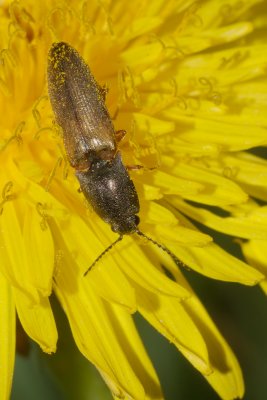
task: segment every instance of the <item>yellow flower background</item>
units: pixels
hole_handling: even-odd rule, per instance
[[[266,73],[266,5],[261,0],[237,1],[194,0],[146,1],[51,1],[39,2],[24,0],[3,3],[0,9],[0,108],[1,112],[0,149],[1,166],[0,179],[0,370],[1,376],[0,399],[8,399],[11,386],[15,349],[15,311],[27,335],[47,353],[55,352],[58,334],[49,298],[53,290],[67,316],[76,343],[81,353],[96,366],[115,398],[138,399],[163,399],[158,377],[135,328],[131,314],[138,312],[157,330],[171,342],[206,379],[223,400],[242,397],[244,391],[241,371],[235,356],[179,269],[166,253],[137,237],[125,237],[84,279],[83,274],[96,257],[116,238],[110,227],[100,220],[85,201],[66,157],[60,130],[55,123],[47,93],[46,71],[48,50],[54,41],[65,41],[75,47],[86,60],[99,83],[108,87],[107,105],[117,130],[126,128],[127,134],[120,147],[125,165],[142,164],[144,170],[130,173],[141,199],[140,229],[168,247],[193,271],[213,279],[250,285],[260,282],[265,293],[267,222],[266,202],[267,196],[267,162],[248,150],[267,144],[266,125],[267,88]],[[206,227],[238,239],[248,263],[235,257],[214,242],[212,236],[205,233]]]

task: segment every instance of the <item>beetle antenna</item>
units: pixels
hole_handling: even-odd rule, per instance
[[[165,252],[170,256],[177,266],[182,267],[180,266],[185,267],[185,264],[170,250],[165,246],[163,244],[159,243],[139,230],[137,228],[136,232],[138,235],[143,237],[161,249]]]
[[[123,239],[123,235],[120,235],[119,238],[118,238],[102,252],[89,267],[85,272],[84,275],[85,277],[91,269],[98,263],[100,259],[114,247],[117,243]]]

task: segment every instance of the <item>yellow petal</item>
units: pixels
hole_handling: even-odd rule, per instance
[[[67,222],[59,223],[57,227],[53,225],[53,233],[58,246],[73,263],[72,269],[75,269],[77,273],[82,279],[85,290],[93,290],[106,300],[120,305],[128,309],[128,311],[132,312],[136,311],[135,294],[133,290],[125,276],[118,266],[114,261],[112,257],[113,253],[119,249],[115,247],[109,254],[107,254],[84,278],[83,275],[95,260],[114,240],[114,236],[107,225],[102,222],[96,220],[94,224],[96,231],[101,232],[102,228],[102,240],[101,242],[83,220],[73,215]],[[107,229],[109,233],[106,235]]]
[[[7,174],[9,178],[5,180],[7,181],[16,182],[16,191],[19,191],[20,195],[23,195],[25,200],[29,201],[35,208],[39,203],[41,209],[43,206],[43,210],[48,216],[52,216],[61,219],[65,219],[68,214],[69,214],[69,210],[65,208],[63,204],[54,197],[50,192],[46,191],[43,187],[36,183],[32,180],[26,178],[22,173],[23,171],[20,170],[14,160],[10,159],[7,163]],[[22,212],[21,219],[24,215]]]
[[[243,153],[236,153],[234,157],[231,155],[222,155],[221,160],[225,169],[225,174],[229,174],[229,177],[242,184],[242,187],[245,187],[247,192],[254,197],[267,201],[267,162],[263,159],[255,156],[251,154]]]
[[[171,151],[175,151],[175,155],[176,154],[181,157],[183,156],[187,157],[190,153],[190,157],[194,157],[199,158],[199,157],[208,156],[215,157],[219,152],[219,146],[213,144],[199,143],[189,143],[180,139],[175,137],[176,138],[173,138],[169,145],[167,142],[164,147],[169,150],[171,153]],[[164,156],[164,164],[166,164],[167,156]],[[173,158],[169,157],[169,160],[170,158],[173,162]]]
[[[185,298],[188,294],[183,287],[174,282],[168,278],[155,267],[158,263],[157,259],[154,260],[156,264],[152,264],[150,257],[147,257],[142,251],[139,246],[132,242],[130,238],[125,238],[123,243],[120,244],[121,251],[113,256],[118,260],[118,265],[122,266],[125,265],[124,272],[128,277],[142,287],[156,294],[164,294],[167,296],[181,298]]]
[[[248,212],[241,216],[229,217],[221,217],[207,210],[200,207],[195,207],[177,198],[172,198],[171,202],[182,212],[191,218],[217,231],[234,236],[249,239],[267,239],[267,208],[264,207],[252,209]]]
[[[251,121],[251,119],[256,117],[257,125],[262,126],[266,126],[267,122],[267,117],[264,111],[266,107],[267,99],[267,88],[266,81],[261,80],[257,81],[251,80],[245,83],[240,83],[237,85],[236,96],[239,103],[245,99],[247,103],[249,101],[249,105],[243,109],[241,115],[236,115],[231,116],[232,120],[237,122],[241,120],[242,125],[245,123],[249,124]],[[266,51],[266,47],[260,48],[259,49],[264,58],[264,52]],[[257,61],[255,60],[256,65]]]
[[[261,282],[260,285],[265,294],[267,295],[267,280],[265,280]]]
[[[193,246],[203,246],[213,240],[211,237],[194,229],[189,229],[179,224],[179,221],[175,215],[166,207],[154,202],[150,202],[149,207],[146,207],[146,204],[141,204],[141,210],[140,214],[141,222],[144,222],[144,227],[145,233],[146,231],[149,237],[150,231],[149,223],[156,226],[152,228],[155,230],[160,242],[173,241],[182,244]]]
[[[163,135],[167,133],[172,132],[175,130],[175,126],[174,122],[156,118],[148,115],[139,113],[135,113],[134,118],[136,129],[142,132],[146,132],[148,131],[151,135],[156,136],[158,136]]]
[[[218,88],[220,93],[224,98],[224,93],[229,91],[229,85],[237,84],[235,87],[235,99],[244,99],[248,105],[249,98],[256,98],[258,81],[250,79],[264,74],[264,69],[266,62],[264,56],[266,49],[266,45],[261,45],[247,46],[238,46],[238,53],[236,47],[232,47],[214,52],[202,53],[185,58],[181,63],[178,70],[182,93],[185,86],[193,79],[195,84],[195,91],[203,92],[206,88],[206,92],[211,89]],[[244,112],[246,107],[245,104],[240,113],[227,113],[227,118],[233,122],[245,123],[247,117]],[[194,109],[195,115],[200,115],[202,107],[202,101],[201,106]],[[255,104],[251,103],[247,108],[251,110]],[[253,91],[249,92],[252,84],[253,86]],[[251,126],[251,120],[247,119],[247,121]],[[216,76],[216,84],[213,78]],[[262,101],[258,102],[262,105]],[[213,114],[213,119],[216,115]]]
[[[261,273],[244,262],[233,256],[212,242],[204,248],[198,248],[194,247],[190,248],[182,248],[174,250],[177,256],[187,265],[196,271],[211,278],[224,281],[237,282],[246,285],[254,285],[261,281],[264,277]]]
[[[136,302],[135,293],[132,287],[129,283],[125,276],[118,267],[118,266],[111,257],[107,256],[105,260],[94,267],[88,274],[84,279],[84,287],[88,290],[93,290],[100,296],[108,301],[119,305],[125,307],[128,312],[133,313],[136,311]]]
[[[0,272],[0,364],[1,374],[0,395],[0,399],[9,399],[11,389],[14,365],[15,353],[16,328],[15,325],[15,306],[10,286],[6,280]]]
[[[149,205],[146,202],[141,208],[142,218],[140,218],[146,222],[146,223],[151,224],[155,224],[159,223],[162,225],[166,225],[168,226],[173,225],[173,226],[177,225],[177,218],[168,210],[166,208],[155,202],[150,202]]]
[[[152,177],[152,182],[155,187],[159,187],[162,193],[166,195],[171,194],[175,194],[179,195],[183,197],[188,196],[196,196],[204,189],[204,185],[200,183],[192,181],[177,177],[173,174],[157,170]]]
[[[228,25],[228,26],[210,30],[211,31],[205,30],[192,40],[192,36],[178,38],[176,41],[176,44],[181,51],[186,54],[195,53],[210,47],[219,45],[221,43],[225,43],[230,42],[251,32],[253,28],[252,24],[248,22],[241,22],[232,25]]]
[[[73,216],[69,221],[66,230],[66,225],[59,225],[60,230],[53,227],[55,238],[58,245],[73,263],[72,270],[76,266],[78,274],[82,279],[82,285],[85,289],[94,288],[94,291],[107,300],[124,306],[132,313],[136,308],[135,295],[133,289],[125,276],[129,276],[137,281],[140,285],[148,288],[153,291],[162,293],[180,298],[186,297],[188,293],[184,289],[173,282],[158,271],[138,246],[134,243],[132,238],[125,236],[122,242],[112,249],[110,253],[104,256],[84,279],[83,275],[90,265],[104,250],[114,239],[114,235],[103,221],[95,219],[94,224],[96,231],[102,232],[102,241],[104,245],[99,243],[98,239],[92,235],[92,233],[83,221],[79,220]],[[90,239],[90,244],[88,244],[88,236]],[[61,238],[61,234],[64,239],[64,243]],[[140,264],[142,267],[140,271]]]
[[[242,150],[261,145],[266,144],[266,130],[262,127],[253,125],[241,124],[239,125],[238,130],[235,123],[228,122],[227,118],[214,120],[209,119],[186,116],[179,115],[179,108],[173,108],[164,112],[164,116],[180,123],[188,127],[181,132],[179,132],[179,138],[182,140],[194,143],[205,143],[217,145],[220,145],[222,149],[232,151]]]
[[[105,376],[111,390],[116,396],[128,396],[138,400],[144,399],[144,388],[135,374],[126,355],[122,349],[115,332],[119,331],[119,327],[112,325],[104,301],[99,298],[92,289],[85,291],[81,283],[82,278],[77,279],[77,275],[70,264],[68,259],[64,259],[64,264],[66,268],[61,270],[56,277],[55,289],[58,297],[67,315],[76,342],[78,347],[84,356],[92,362],[101,372]]]
[[[202,185],[202,190],[198,193],[196,197],[185,194],[184,197],[190,200],[206,204],[213,205],[236,204],[245,202],[248,198],[248,195],[236,184],[230,180],[210,170],[201,164],[197,166],[190,165],[183,163],[177,163],[173,168],[173,172],[178,178],[182,178],[190,182],[196,182]]]
[[[116,328],[114,331],[121,346],[124,351],[138,378],[142,384],[145,390],[145,399],[163,399],[158,378],[150,359],[147,354],[143,344],[140,338],[132,318],[122,310],[116,306],[106,304],[106,306],[110,321]]]
[[[213,278],[225,281],[239,282],[248,285],[254,285],[263,279],[263,275],[256,269],[236,258],[214,243],[208,243],[204,248],[194,246],[185,248],[179,247],[173,247],[170,242],[169,247],[184,264],[192,268],[200,273]],[[191,222],[190,223],[184,215],[177,212],[178,219],[185,225],[194,228]],[[162,252],[157,251],[158,256],[162,257],[166,255]],[[168,257],[166,261],[170,261]]]
[[[147,18],[149,17],[146,17],[142,18],[137,18],[132,21],[131,22],[124,33],[123,38],[126,41],[130,40],[136,37],[147,33],[154,29],[155,29],[162,23],[162,19],[158,17],[153,17]]]
[[[188,313],[181,303],[175,299],[170,298],[162,295],[156,295],[136,285],[135,286],[139,311],[150,324],[175,345],[184,356],[203,374],[211,374],[211,368],[208,356],[206,345],[201,334]]]
[[[210,384],[216,391],[223,400],[230,400],[243,397],[244,391],[244,385],[241,370],[235,356],[226,342],[210,318],[205,309],[199,301],[196,296],[193,296],[185,302],[189,308],[191,316],[198,325],[200,331],[204,332],[211,364],[212,372],[211,374],[205,377]]]
[[[54,245],[50,230],[48,225],[42,216],[34,209],[28,207],[25,212],[24,221],[23,238],[25,250],[25,263],[27,263],[29,273],[28,274],[28,279],[31,284],[38,289],[43,296],[47,296],[51,294],[52,286],[52,278],[54,266]]]
[[[43,351],[47,353],[52,353],[56,351],[57,335],[57,331],[51,307],[49,301],[46,297],[41,297],[39,303],[34,305],[32,303],[26,295],[18,289],[14,289],[14,294],[17,312],[22,325],[25,331],[32,339],[38,343]]]
[[[252,240],[245,242],[241,243],[242,250],[246,258],[250,264],[256,268],[266,276],[267,276],[267,270],[266,249],[267,241],[263,240],[262,241],[258,240]],[[264,280],[263,282],[263,286],[264,284]]]
[[[145,200],[158,200],[162,198],[163,197],[163,193],[162,195],[160,188],[158,188],[154,186],[148,184],[144,184],[142,185],[143,190],[143,194],[142,195]]]
[[[244,391],[244,385],[241,370],[235,356],[204,308],[189,286],[181,272],[175,267],[164,254],[164,264],[173,276],[179,283],[184,284],[191,293],[191,296],[182,303],[186,312],[187,312],[199,333],[202,334],[206,344],[207,358],[210,368],[210,373],[204,375],[207,380],[223,400],[231,400],[237,398],[242,398]]]
[[[172,242],[176,243],[180,245],[203,247],[212,241],[212,239],[210,236],[193,229],[189,229],[183,226],[176,225],[178,226],[173,226],[169,227],[165,226],[156,226],[155,231],[160,242],[168,243]]]
[[[1,261],[2,259],[1,266],[3,273],[12,283],[16,287],[20,288],[22,291],[27,292],[34,302],[38,302],[39,296],[35,286],[30,284],[28,270],[29,272],[28,265],[25,258],[25,251],[22,233],[16,212],[14,201],[8,201],[4,206],[3,212],[0,219],[0,239],[1,247],[0,245]]]
[[[148,65],[149,66],[157,61],[161,55],[163,49],[161,44],[157,42],[149,43],[145,45],[131,48],[126,50],[122,52],[120,56],[123,62],[133,68],[144,68]]]

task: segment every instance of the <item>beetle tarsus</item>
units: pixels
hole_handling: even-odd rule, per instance
[[[115,131],[115,139],[117,144],[124,138],[127,132],[125,131],[127,130],[117,130],[119,131]]]

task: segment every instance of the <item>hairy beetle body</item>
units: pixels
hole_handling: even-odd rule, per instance
[[[103,160],[97,160],[92,162],[90,170],[86,171],[77,171],[76,175],[80,183],[83,193],[94,209],[103,220],[111,225],[112,230],[120,234],[129,234],[135,232],[139,221],[136,215],[139,211],[139,203],[137,194],[134,185],[122,163],[121,156],[118,152],[114,159],[110,162]]]
[[[124,234],[130,234],[134,233],[144,237],[167,253],[177,265],[181,264],[180,260],[167,248],[146,235],[138,229],[139,219],[137,215],[139,211],[139,201],[135,187],[122,161],[121,156],[117,149],[114,127],[104,102],[103,92],[95,80],[89,68],[76,50],[66,43],[62,42],[52,44],[48,58],[48,88],[51,103],[57,122],[62,128],[65,147],[70,163],[75,169],[83,193],[98,215],[105,221],[110,224],[113,231],[118,233],[119,237],[116,241],[106,248],[87,270],[84,275],[117,243],[122,239]],[[124,132],[120,131],[117,137],[121,138]]]
[[[116,148],[115,133],[113,124],[106,108],[103,95],[89,68],[80,56],[78,52],[66,43],[61,42],[53,44],[48,56],[48,87],[51,104],[56,117],[56,122],[62,127],[65,147],[70,163],[75,169],[82,170],[89,168],[90,164],[91,158],[96,156],[100,159],[112,160],[116,152]]]
[[[71,164],[76,170],[76,175],[80,183],[81,188],[86,198],[100,217],[111,225],[112,230],[122,235],[132,233],[136,230],[139,220],[136,215],[139,211],[139,201],[134,185],[122,161],[116,146],[115,133],[112,122],[105,105],[103,96],[99,87],[88,67],[75,49],[65,43],[61,42],[53,44],[49,54],[48,71],[48,86],[51,103],[57,122],[62,128],[65,147]]]

